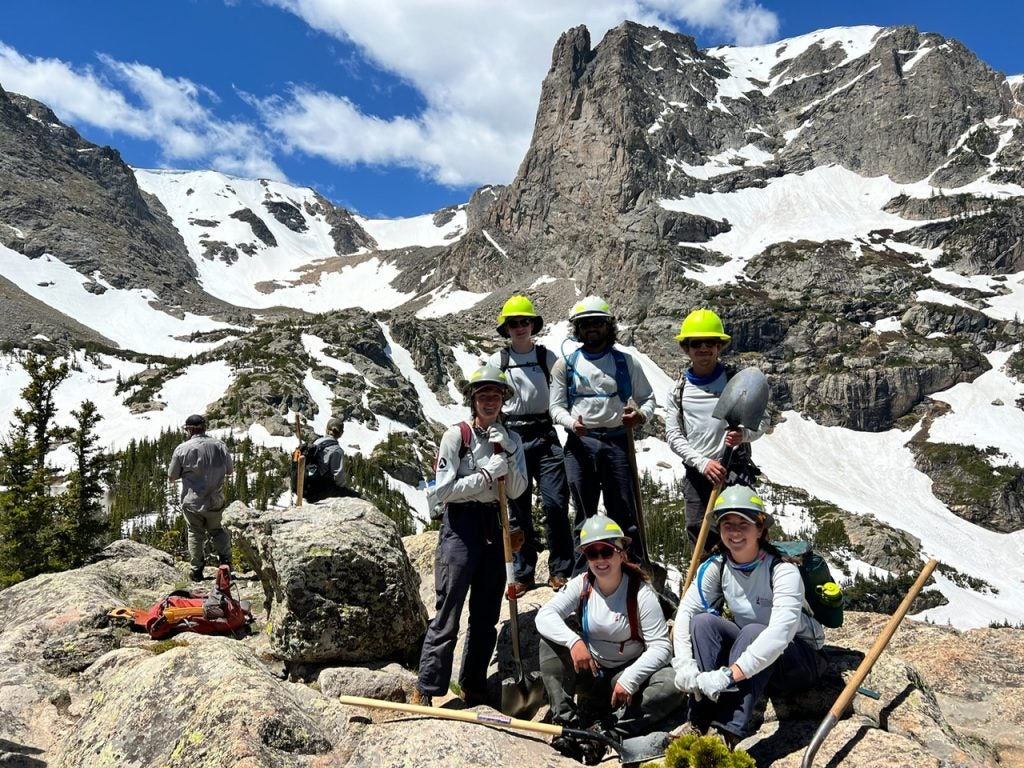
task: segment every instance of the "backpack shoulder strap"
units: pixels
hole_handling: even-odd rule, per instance
[[[724,562],[724,557],[720,555],[714,555],[701,564],[697,572],[695,579],[698,593],[702,606],[706,612],[715,615],[721,615],[720,611],[713,607],[707,600],[702,588],[702,583],[704,575],[710,567],[717,563],[720,569],[720,585],[723,579],[725,567]]]
[[[508,369],[510,364],[510,357],[509,348],[506,346],[501,349],[499,355],[499,366],[501,371],[505,373]]]
[[[537,357],[537,362],[543,373],[546,381],[550,384],[551,379],[551,375],[547,357],[547,350],[543,345],[535,344],[535,346]]]
[[[617,389],[617,395],[623,403],[627,403],[632,395],[632,385],[628,365],[625,354],[613,345],[610,350],[614,359],[616,368],[615,377]]]
[[[571,411],[577,396],[577,378],[576,365],[581,349],[582,348],[577,348],[565,358],[567,393],[567,409]]]
[[[643,639],[640,629],[638,601],[638,595],[642,582],[639,576],[630,571],[628,575],[629,582],[627,592],[627,611],[630,628],[630,639],[634,641],[642,641]]]
[[[459,452],[459,456],[460,460],[464,457],[469,450],[472,440],[472,431],[470,425],[464,420],[459,422],[460,433],[461,437],[461,444]]]

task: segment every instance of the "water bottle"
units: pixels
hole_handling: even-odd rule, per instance
[[[839,585],[834,582],[828,582],[815,587],[816,592],[824,605],[831,608],[838,607],[843,604],[844,597],[842,589]]]

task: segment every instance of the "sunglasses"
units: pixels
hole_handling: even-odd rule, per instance
[[[712,348],[720,345],[722,341],[715,339],[699,339],[695,340],[686,341],[686,346],[691,349],[702,348]]]
[[[534,321],[530,318],[508,318],[505,323],[507,327],[512,329],[516,328],[532,326]]]
[[[608,559],[620,550],[614,547],[605,545],[594,545],[584,549],[583,551],[587,560]]]
[[[603,318],[584,318],[577,321],[578,326],[583,328],[590,327],[597,327],[605,325],[608,321]]]

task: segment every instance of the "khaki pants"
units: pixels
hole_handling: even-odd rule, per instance
[[[220,563],[231,563],[231,546],[229,534],[221,527],[222,510],[197,512],[183,507],[183,513],[187,522],[188,530],[187,539],[191,565],[192,569],[201,569],[205,564],[205,547],[208,536],[212,541],[214,548],[218,555]]]

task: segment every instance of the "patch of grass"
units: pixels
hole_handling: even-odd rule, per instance
[[[189,644],[187,640],[175,638],[164,639],[143,647],[155,655],[164,653],[178,647],[187,647]]]

